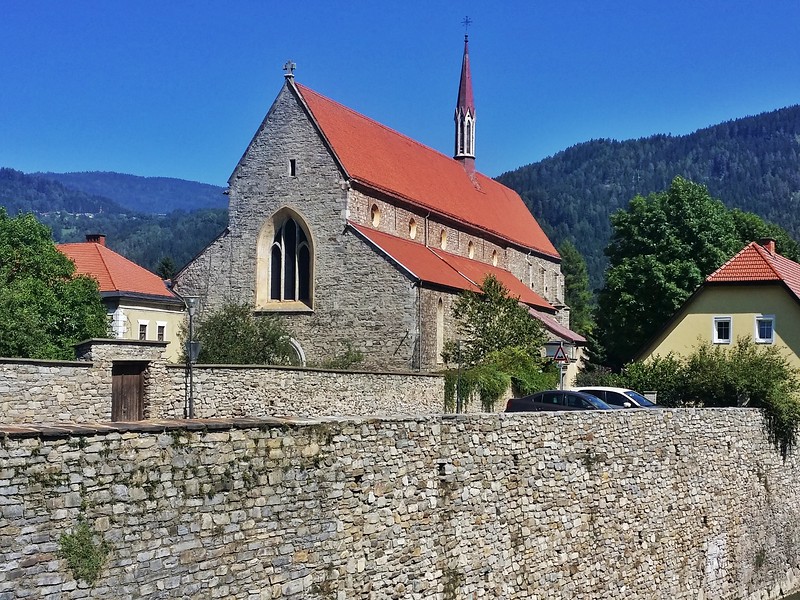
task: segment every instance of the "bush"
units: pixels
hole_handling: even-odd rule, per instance
[[[283,365],[297,363],[296,353],[290,343],[290,336],[283,323],[277,315],[263,315],[255,316],[247,304],[230,303],[207,315],[195,325],[194,339],[200,343],[199,363],[210,364],[274,364]],[[185,329],[180,335],[185,339]]]
[[[558,370],[551,365],[543,366],[542,359],[532,357],[526,350],[516,347],[508,347],[501,350],[492,351],[476,365],[462,369],[450,369],[445,374],[445,410],[455,411],[458,397],[462,399],[462,410],[466,410],[470,403],[476,398],[480,400],[482,409],[486,411],[494,411],[497,403],[506,393],[510,386],[515,396],[527,395],[545,389],[553,388],[558,382]]]
[[[59,555],[65,559],[75,578],[85,581],[90,584],[94,584],[98,578],[101,570],[109,551],[108,545],[104,542],[95,543],[93,531],[85,520],[80,519],[77,525],[71,533],[63,534],[59,540]]]
[[[325,369],[347,370],[362,363],[364,359],[363,352],[353,347],[352,341],[346,339],[342,344],[342,349],[338,352],[322,361],[319,366]]]
[[[786,357],[776,347],[756,345],[752,340],[741,338],[731,347],[716,346],[712,348],[701,344],[686,358],[669,355],[627,365],[621,376],[623,386],[641,391],[650,389],[658,391],[658,401],[660,405],[678,407],[692,406],[715,407],[754,407],[763,411],[770,439],[785,457],[794,445],[800,416],[800,372],[790,365]]]

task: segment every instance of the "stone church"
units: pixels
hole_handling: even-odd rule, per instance
[[[466,37],[455,113],[454,158],[448,157],[340,104],[295,81],[292,64],[288,62],[283,87],[228,181],[229,221],[227,229],[175,277],[175,288],[183,295],[199,295],[204,312],[229,301],[248,302],[256,315],[277,313],[284,316],[300,360],[318,362],[341,351],[348,344],[364,353],[366,366],[396,369],[431,370],[441,367],[442,344],[457,337],[451,308],[461,290],[477,290],[487,273],[496,276],[544,325],[555,345],[563,341],[573,349],[586,341],[568,329],[569,315],[558,253],[517,193],[475,170],[476,114]]]

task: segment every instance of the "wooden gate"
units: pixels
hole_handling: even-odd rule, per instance
[[[119,363],[115,362],[112,366],[112,421],[134,421],[143,419],[144,377],[144,371],[149,363],[143,362],[131,362]]]

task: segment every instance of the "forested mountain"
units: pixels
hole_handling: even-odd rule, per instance
[[[665,190],[676,175],[705,184],[712,195],[729,206],[752,212],[783,227],[797,240],[800,236],[800,105],[727,122],[683,136],[659,135],[629,141],[594,140],[574,146],[542,161],[503,174],[496,179],[518,192],[556,245],[566,240],[571,240],[586,259],[592,287],[600,287],[606,262],[603,251],[610,237],[609,215],[636,195]]]
[[[227,208],[227,197],[223,194],[224,188],[208,184],[165,177],[143,177],[112,172],[73,172],[71,173],[33,173],[34,177],[59,182],[68,187],[89,194],[111,198],[129,211],[153,214],[163,214],[176,210],[190,211],[207,208]]]
[[[22,212],[31,212],[52,229],[54,239],[57,243],[83,241],[87,233],[101,233],[107,235],[107,246],[146,268],[155,271],[163,258],[169,257],[178,268],[184,265],[220,233],[227,226],[227,211],[223,208],[195,210],[191,212],[173,210],[165,215],[147,214],[124,208],[114,200],[72,189],[56,181],[49,180],[40,175],[32,176],[8,168],[0,168],[0,204],[12,215]],[[194,182],[185,182],[187,191],[176,193],[175,197],[189,197],[198,184]],[[180,188],[180,180],[170,180],[175,188]],[[122,180],[131,176],[121,175]],[[219,189],[221,199],[226,200]]]
[[[568,148],[554,156],[500,175],[497,180],[517,190],[557,247],[569,239],[586,259],[592,288],[600,288],[606,261],[603,251],[610,237],[610,215],[636,195],[666,190],[676,175],[707,185],[710,193],[729,206],[752,212],[785,228],[797,240],[800,234],[800,105],[712,126],[684,136],[659,135],[628,141],[594,140]],[[149,178],[102,172],[28,175],[0,167],[0,204],[11,213],[31,211],[52,228],[56,241],[78,241],[87,233],[106,233],[108,246],[153,271],[166,255],[180,268],[225,228],[227,220],[223,187],[168,178]]]
[[[68,188],[55,181],[34,177],[9,168],[0,168],[0,205],[4,206],[9,214],[16,214],[20,212],[31,212],[42,214],[54,212],[89,213],[120,213],[125,212],[122,206],[108,198],[90,194],[83,191]]]

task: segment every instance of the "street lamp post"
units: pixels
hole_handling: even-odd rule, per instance
[[[199,298],[195,296],[185,296],[184,301],[189,315],[188,324],[188,338],[186,350],[188,375],[187,404],[185,412],[185,416],[190,419],[194,419],[193,371],[193,366],[196,361],[199,350],[199,344],[194,341],[193,318],[199,303]]]

